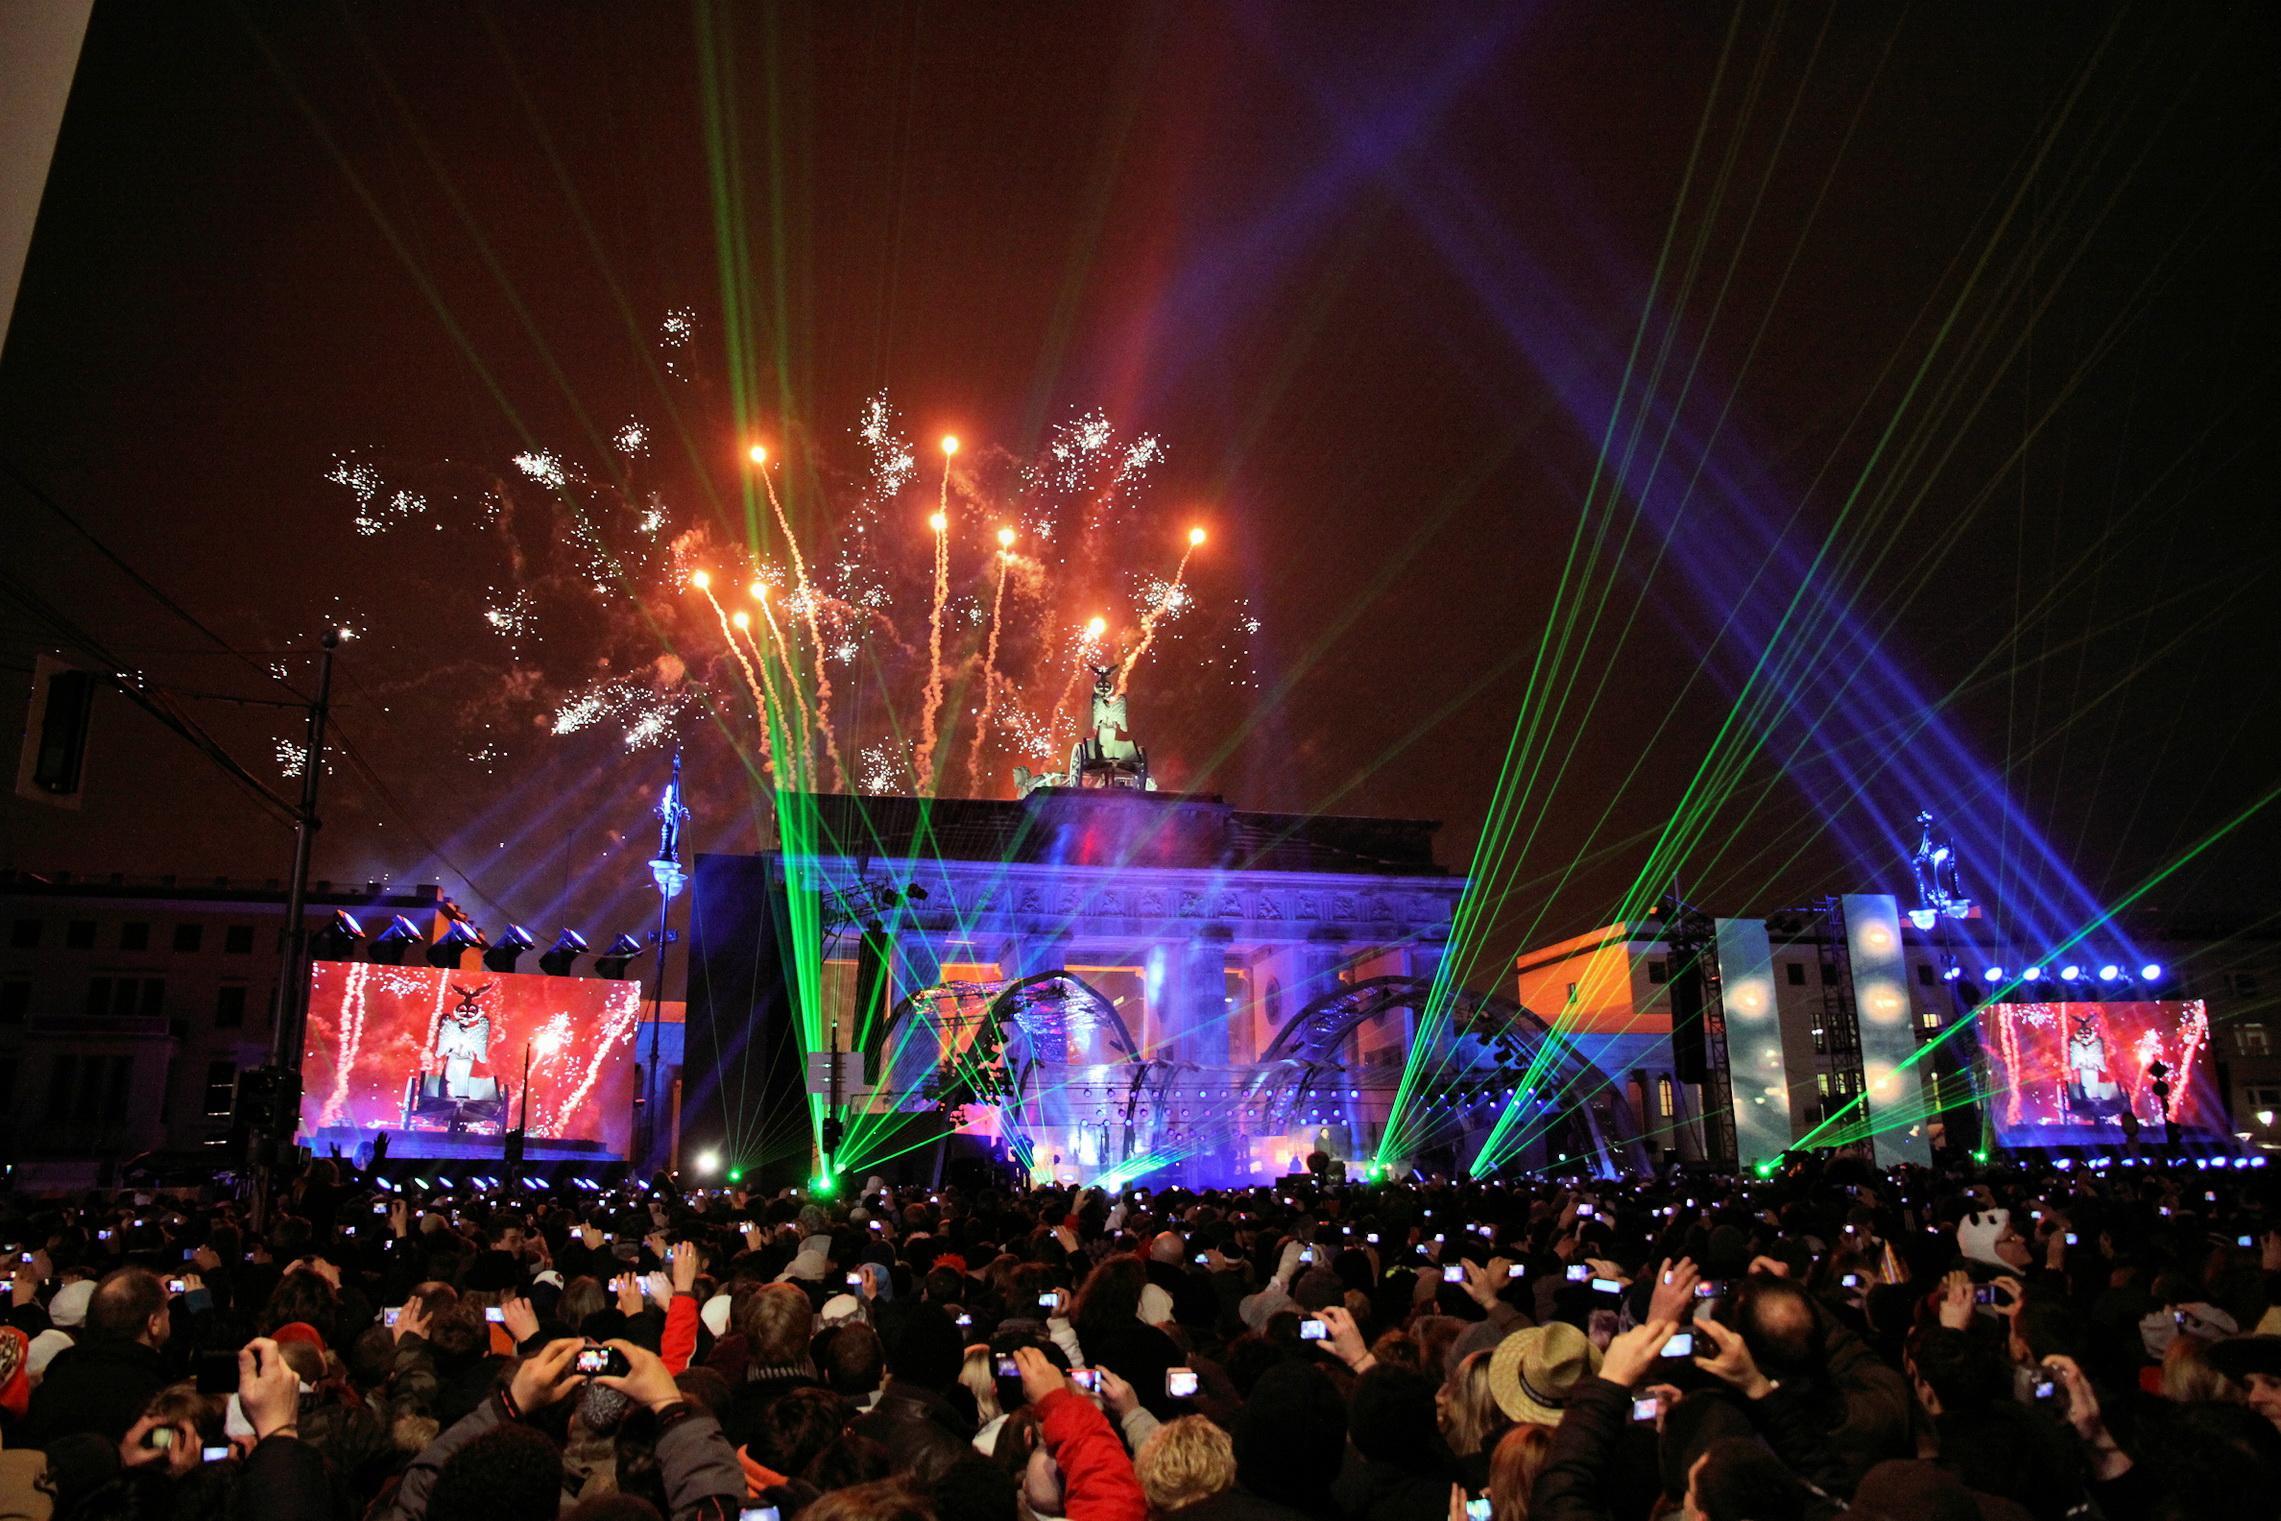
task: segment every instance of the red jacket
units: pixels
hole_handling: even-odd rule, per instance
[[[660,1355],[669,1372],[677,1376],[688,1368],[694,1356],[699,1338],[700,1306],[694,1294],[676,1293],[670,1301],[660,1342]]]
[[[1147,1521],[1149,1507],[1125,1448],[1103,1413],[1087,1397],[1069,1388],[1052,1393],[1037,1405],[1045,1441],[1064,1477],[1064,1514],[1068,1521]]]

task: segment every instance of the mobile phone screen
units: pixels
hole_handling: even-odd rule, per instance
[[[1461,1284],[1464,1280],[1464,1273],[1462,1264],[1453,1264],[1442,1267],[1442,1282],[1450,1284]]]
[[[1678,1332],[1671,1336],[1661,1349],[1660,1356],[1667,1359],[1685,1358],[1693,1356],[1693,1336],[1691,1332]]]
[[[1491,1513],[1491,1500],[1485,1498],[1469,1498],[1466,1502],[1465,1509],[1466,1521],[1490,1521]]]
[[[1166,1375],[1166,1394],[1172,1398],[1189,1398],[1196,1394],[1200,1386],[1199,1377],[1193,1369],[1182,1367],[1168,1369]]]
[[[1636,1422],[1654,1421],[1658,1413],[1658,1401],[1653,1395],[1633,1399],[1632,1406],[1632,1419]]]
[[[1318,1341],[1327,1339],[1328,1332],[1326,1323],[1318,1317],[1305,1317],[1299,1322],[1299,1335],[1301,1340]]]
[[[1588,1265],[1577,1264],[1568,1266],[1565,1272],[1565,1280],[1571,1282],[1582,1282],[1588,1280],[1591,1276],[1591,1271]]]
[[[1612,1294],[1618,1294],[1622,1292],[1623,1285],[1615,1280],[1594,1277],[1591,1281],[1592,1290],[1597,1293]]]
[[[488,1322],[495,1323],[503,1323],[504,1317],[503,1307],[498,1306],[488,1306],[485,1311],[485,1317]]]
[[[202,1446],[201,1451],[201,1461],[208,1463],[224,1461],[229,1458],[231,1450],[228,1444],[216,1446]]]

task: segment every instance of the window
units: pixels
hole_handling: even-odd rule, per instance
[[[1930,987],[1935,985],[1936,979],[1933,967],[1930,963],[1919,963],[1916,967],[1916,979],[1921,986]]]
[[[173,930],[173,950],[178,953],[195,953],[201,949],[203,934],[203,925],[194,922],[178,923]]]
[[[2266,1026],[2260,1022],[2245,1022],[2237,1025],[2235,1030],[2237,1051],[2242,1056],[2263,1056],[2271,1053]]]
[[[1578,984],[1570,981],[1566,986],[1566,1003],[1572,1005],[1576,1002]]]
[[[215,1025],[219,1028],[237,1028],[243,1026],[246,1009],[248,989],[243,985],[224,985],[218,989],[215,1013]]]
[[[148,949],[150,924],[142,921],[128,921],[120,926],[120,950],[125,951],[142,951]]]
[[[1805,969],[1802,963],[1793,962],[1785,964],[1785,971],[1787,983],[1792,986],[1804,986],[1806,981]]]
[[[46,1119],[52,1124],[66,1122],[70,1113],[70,1096],[74,1090],[78,1063],[77,1053],[68,1050],[56,1053],[51,1065],[51,1075],[47,1094]]]
[[[1669,1119],[1675,1117],[1675,1101],[1674,1086],[1670,1076],[1658,1077],[1657,1090],[1659,1113],[1662,1118]]]
[[[138,1013],[145,1017],[157,1017],[163,1013],[164,981],[158,978],[141,979]]]
[[[112,979],[108,977],[96,977],[89,980],[85,1012],[90,1017],[103,1017],[109,1013],[112,994]]]
[[[1668,976],[1667,962],[1662,958],[1647,960],[1647,974],[1649,983],[1659,985],[1666,983]]]
[[[1816,1082],[1818,1095],[1825,1098],[1829,1096],[1831,1091],[1830,1073],[1819,1071],[1816,1075]]]
[[[253,948],[254,930],[251,925],[232,925],[225,928],[224,954],[235,955],[246,955],[251,953]]]
[[[1838,978],[1836,965],[1829,961],[1822,961],[1820,965],[1820,979],[1823,986],[1833,986],[1837,984]]]
[[[2258,974],[2252,971],[2241,971],[2228,974],[2227,980],[2230,992],[2237,997],[2253,997],[2260,993],[2260,983]]]
[[[97,925],[93,920],[75,920],[67,924],[65,943],[66,949],[83,950],[93,949],[96,943]]]
[[[23,979],[0,980],[0,1024],[21,1024],[28,1014],[31,986],[30,981]]]
[[[1942,1027],[1942,1017],[1937,1008],[1927,1007],[1919,1011],[1919,1017],[1920,1027],[1927,1030],[1936,1030]]]
[[[42,925],[39,919],[18,919],[13,922],[10,943],[12,949],[31,949],[40,946]]]
[[[209,1117],[227,1117],[232,1113],[236,1070],[234,1062],[227,1060],[214,1060],[209,1063],[204,1096],[204,1113]]]
[[[89,1017],[125,1019],[138,1016],[151,1017],[162,1014],[165,984],[162,978],[94,977],[89,982],[85,1011]]]

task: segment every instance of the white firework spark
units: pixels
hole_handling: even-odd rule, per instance
[[[645,425],[636,420],[628,420],[613,436],[613,442],[618,451],[633,459],[647,456],[649,448],[649,432]]]
[[[512,461],[526,476],[552,490],[561,491],[567,486],[568,477],[562,458],[549,448],[515,454]]]

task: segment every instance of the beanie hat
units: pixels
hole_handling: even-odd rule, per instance
[[[77,1327],[84,1324],[95,1285],[89,1280],[76,1280],[58,1289],[49,1305],[49,1318],[54,1325],[67,1328]]]
[[[30,1377],[36,1380],[43,1377],[49,1365],[58,1354],[74,1345],[72,1338],[65,1332],[51,1328],[40,1333],[30,1340],[27,1366]]]
[[[734,1298],[728,1293],[723,1292],[715,1295],[702,1306],[700,1312],[700,1321],[716,1338],[726,1336],[729,1329]]]
[[[296,1321],[279,1326],[272,1333],[272,1338],[282,1346],[294,1342],[308,1343],[321,1357],[328,1351],[322,1334],[316,1327],[306,1322]]]

